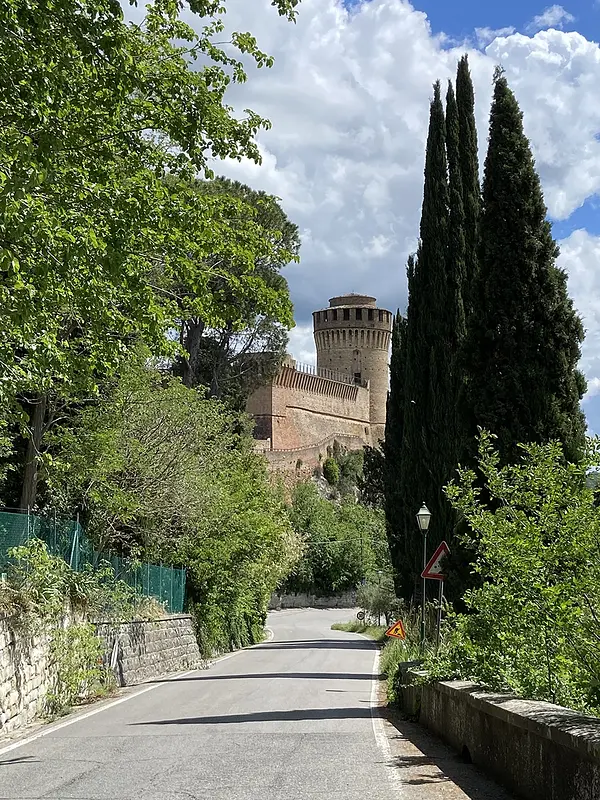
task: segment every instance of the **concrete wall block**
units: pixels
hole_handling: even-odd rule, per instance
[[[600,796],[600,720],[569,709],[542,702],[522,700],[509,695],[493,694],[475,683],[458,681],[426,684],[418,687],[411,685],[423,674],[409,669],[405,675],[403,692],[404,710],[410,714],[418,713],[420,721],[456,749],[525,800],[594,800]]]

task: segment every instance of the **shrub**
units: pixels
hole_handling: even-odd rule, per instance
[[[332,457],[328,457],[323,464],[323,474],[328,483],[332,486],[337,486],[340,478],[340,468],[337,462]]]

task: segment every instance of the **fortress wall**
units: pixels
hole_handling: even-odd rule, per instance
[[[314,469],[322,463],[327,456],[328,448],[332,448],[335,441],[349,450],[360,450],[365,443],[362,439],[342,434],[338,434],[329,437],[324,441],[310,447],[291,450],[284,450],[263,452],[274,472],[291,473],[296,473],[298,477],[305,479],[310,477]]]
[[[272,449],[277,450],[309,447],[335,434],[341,434],[359,439],[365,443],[370,443],[369,391],[366,387],[340,385],[340,388],[352,390],[351,395],[338,397],[311,391],[310,387],[305,388],[274,385],[272,389],[272,414],[271,431]],[[315,376],[304,376],[313,378],[320,380]]]
[[[255,438],[263,440],[271,439],[272,450],[292,450],[310,447],[336,434],[349,437],[365,444],[370,444],[370,393],[368,387],[334,381],[314,375],[303,373],[284,367],[280,375],[272,384],[261,388],[250,397],[246,411],[255,418]]]

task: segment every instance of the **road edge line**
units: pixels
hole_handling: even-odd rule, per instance
[[[372,728],[376,744],[383,755],[384,759],[384,766],[386,770],[389,781],[393,790],[403,795],[403,785],[394,762],[391,746],[387,733],[385,729],[384,720],[379,711],[379,701],[378,694],[380,675],[380,649],[376,644],[372,670],[370,705]],[[371,638],[358,634],[362,636],[375,644]]]

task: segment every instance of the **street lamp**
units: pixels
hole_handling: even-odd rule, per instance
[[[427,565],[427,534],[432,514],[424,503],[416,515],[418,526],[423,535],[423,573]],[[425,612],[426,580],[423,576],[422,583],[422,602],[421,625],[421,645],[424,646],[425,638]]]

